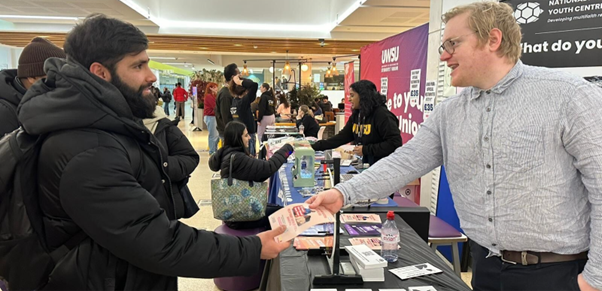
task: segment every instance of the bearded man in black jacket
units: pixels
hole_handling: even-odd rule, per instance
[[[177,290],[177,276],[208,278],[224,276],[250,276],[258,271],[261,259],[273,258],[290,244],[274,242],[274,237],[285,230],[279,229],[248,237],[225,236],[192,228],[178,221],[178,214],[183,212],[183,202],[172,191],[169,172],[171,165],[166,151],[140,120],[152,117],[155,106],[150,87],[156,80],[148,65],[148,39],[137,27],[119,20],[96,14],[88,17],[68,34],[64,46],[68,59],[49,59],[45,67],[47,78],[33,85],[24,97],[18,111],[19,120],[28,133],[45,137],[41,149],[38,168],[39,197],[48,244],[51,249],[59,247],[81,231],[88,236],[65,255],[55,266],[45,290],[86,290],[90,289],[133,290]]]

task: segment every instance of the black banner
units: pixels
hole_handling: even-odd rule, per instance
[[[513,6],[515,19],[521,25],[523,36],[521,44],[522,48],[522,55],[521,59],[525,64],[550,67],[579,67],[602,66],[602,0],[510,0],[505,2]]]

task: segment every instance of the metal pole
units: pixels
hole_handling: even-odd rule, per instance
[[[299,64],[299,90],[301,89],[302,81],[301,83],[302,79],[302,75],[301,62],[297,63]]]
[[[275,88],[275,76],[276,72],[275,65],[275,60],[272,60],[272,69],[273,67],[272,74],[272,88]]]

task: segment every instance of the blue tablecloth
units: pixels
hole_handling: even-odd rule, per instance
[[[297,188],[293,187],[293,181],[292,168],[295,163],[288,163],[282,166],[285,167],[286,178],[284,181],[288,182],[292,200],[286,203],[287,204],[302,203],[306,201],[310,197],[303,197],[299,192],[302,188]],[[279,172],[277,172],[270,178],[269,187],[269,196],[268,203],[283,205],[285,204],[281,199],[278,194],[282,187]],[[386,207],[397,206],[397,203],[390,198],[388,198],[388,204],[381,204],[373,203],[372,206],[375,207]],[[341,166],[341,174],[347,173],[348,171],[355,170],[353,166],[346,167]],[[323,181],[318,181],[318,185],[322,185]],[[318,172],[322,172],[319,169]]]

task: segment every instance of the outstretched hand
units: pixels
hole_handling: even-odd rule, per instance
[[[261,255],[261,259],[272,259],[276,257],[279,253],[290,246],[290,241],[284,242],[276,242],[275,237],[285,232],[287,227],[281,226],[278,228],[273,230],[262,232],[256,235],[260,238],[262,244]]]
[[[308,199],[305,203],[310,204],[309,207],[310,209],[314,209],[320,206],[326,209],[332,213],[336,213],[343,207],[344,203],[344,198],[342,193],[338,190],[334,189],[329,189],[331,190],[324,191]]]

